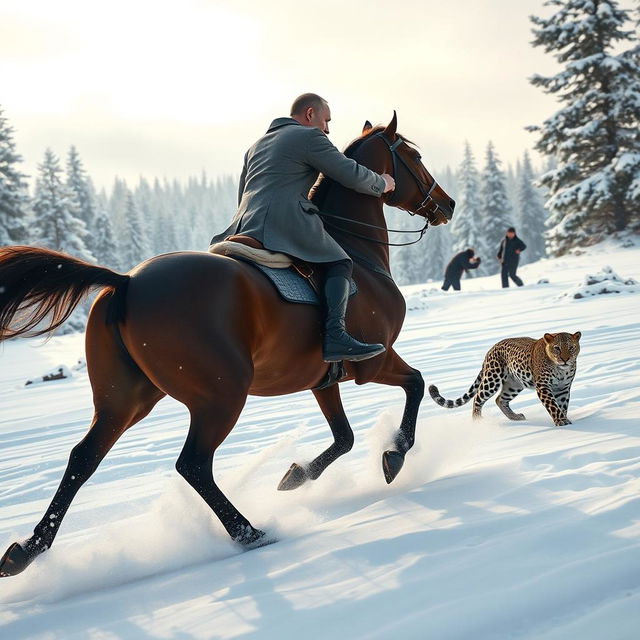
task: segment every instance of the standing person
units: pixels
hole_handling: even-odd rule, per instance
[[[473,269],[477,269],[481,262],[480,257],[474,257],[475,253],[473,248],[469,248],[454,256],[448,264],[445,270],[443,286],[441,288],[446,292],[452,285],[454,290],[459,291],[461,287],[460,282],[463,272]]]
[[[246,153],[239,186],[239,208],[229,228],[212,239],[212,244],[238,234],[248,236],[260,242],[266,249],[287,254],[306,262],[323,264],[325,275],[323,290],[326,314],[323,336],[323,359],[328,362],[345,360],[356,361],[373,357],[385,351],[383,344],[369,344],[358,341],[346,332],[345,317],[349,296],[353,262],[342,248],[326,231],[318,214],[319,209],[306,197],[321,172],[346,187],[374,197],[379,197],[396,187],[392,176],[374,172],[342,154],[327,138],[331,114],[328,102],[316,94],[308,93],[295,98],[289,116],[275,119],[266,132]]]
[[[498,260],[502,263],[501,275],[502,285],[503,288],[509,288],[509,276],[517,286],[522,286],[523,282],[516,274],[519,261],[519,254],[526,249],[525,243],[516,235],[516,231],[514,227],[509,227],[504,238],[501,242],[497,256]]]

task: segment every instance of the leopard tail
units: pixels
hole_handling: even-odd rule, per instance
[[[435,385],[430,385],[428,389],[433,400],[440,406],[447,408],[453,408],[462,406],[471,400],[475,395],[480,385],[480,382],[482,378],[482,370],[481,370],[473,383],[465,394],[454,400],[450,400],[443,397]]]

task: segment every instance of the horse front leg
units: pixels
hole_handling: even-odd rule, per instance
[[[395,351],[390,350],[384,367],[373,381],[382,384],[402,387],[406,394],[406,402],[400,428],[394,439],[394,448],[383,452],[382,463],[385,480],[388,484],[392,482],[398,474],[404,463],[406,453],[411,449],[415,441],[415,431],[419,407],[424,396],[425,384],[421,373],[404,362]]]
[[[309,480],[316,480],[327,467],[339,457],[352,449],[354,441],[354,435],[343,408],[338,383],[325,389],[312,391],[328,423],[335,441],[324,451],[305,467],[294,462],[278,485],[278,490],[291,490],[297,488]]]

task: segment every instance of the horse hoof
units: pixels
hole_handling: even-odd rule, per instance
[[[267,535],[264,531],[251,527],[245,530],[242,534],[233,540],[239,544],[246,550],[250,550],[262,547],[277,542],[275,538]]]
[[[246,550],[251,550],[259,548],[273,544],[278,542],[277,538],[270,536],[260,530],[259,532],[261,535],[252,542],[247,544],[243,545]]]
[[[295,489],[304,484],[309,479],[304,468],[296,463],[293,463],[280,482],[277,488],[280,491],[286,491]]]
[[[0,561],[0,577],[8,577],[16,575],[23,572],[33,559],[27,553],[18,543],[13,543],[7,550]]]
[[[389,484],[394,480],[404,464],[404,455],[394,450],[388,450],[383,453],[382,460],[383,471],[387,484]]]

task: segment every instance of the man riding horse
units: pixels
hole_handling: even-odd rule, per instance
[[[376,356],[385,350],[384,345],[359,342],[346,332],[345,321],[353,264],[346,252],[327,232],[318,214],[319,209],[306,197],[321,172],[345,186],[363,194],[379,197],[395,188],[394,178],[385,173],[379,175],[342,154],[327,138],[331,113],[328,103],[317,94],[307,93],[296,98],[291,108],[291,116],[274,119],[266,133],[246,153],[239,186],[239,208],[230,226],[212,239],[211,244],[222,241],[232,235],[248,236],[261,243],[266,249],[287,254],[302,261],[323,265],[325,276],[323,290],[326,312],[323,340],[323,359],[328,362],[345,360],[358,361]]]

